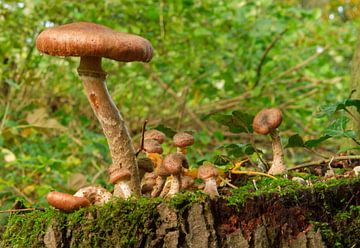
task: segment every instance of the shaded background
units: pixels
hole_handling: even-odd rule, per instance
[[[322,137],[327,127],[341,117],[341,113],[329,115],[319,114],[320,106],[328,106],[346,98],[350,93],[350,76],[351,60],[355,49],[360,10],[357,1],[274,1],[270,0],[248,1],[179,0],[167,1],[133,0],[111,1],[0,1],[0,209],[9,209],[16,198],[23,198],[28,205],[45,205],[45,196],[51,189],[72,193],[80,187],[96,183],[111,189],[107,182],[106,169],[111,162],[105,138],[88,103],[76,71],[79,60],[75,58],[58,58],[40,55],[34,46],[36,35],[45,28],[77,21],[90,21],[105,25],[119,31],[138,34],[150,40],[156,52],[150,64],[134,63],[125,64],[104,59],[104,68],[108,73],[108,83],[109,91],[124,117],[137,145],[143,120],[149,120],[148,127],[166,127],[176,130],[193,131],[197,142],[188,155],[192,166],[203,160],[216,161],[219,154],[231,159],[240,159],[249,154],[244,150],[249,142],[249,135],[232,131],[217,122],[224,122],[223,116],[237,110],[253,115],[264,107],[280,107],[284,114],[284,121],[280,129],[285,145],[288,138],[298,133],[306,140]],[[348,129],[341,125],[343,132],[321,144],[316,152],[336,154]],[[312,158],[314,152],[296,148],[287,150],[287,161],[289,165]],[[256,141],[265,152],[269,150],[268,139],[256,136]],[[173,151],[170,140],[165,148],[166,153]]]

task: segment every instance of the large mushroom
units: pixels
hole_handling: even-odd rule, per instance
[[[257,113],[253,120],[253,129],[256,133],[265,135],[270,134],[272,141],[273,158],[273,162],[270,169],[269,168],[268,174],[274,175],[285,174],[287,171],[284,161],[284,156],[279,133],[277,129],[280,125],[282,121],[282,113],[280,109],[276,108],[269,108],[261,111]]]
[[[82,80],[89,101],[101,125],[108,142],[112,159],[113,173],[116,173],[117,170],[126,169],[130,172],[130,177],[124,177],[116,183],[127,184],[133,195],[140,195],[140,185],[137,165],[134,148],[127,128],[122,117],[111,98],[108,92],[105,81],[106,75],[101,66],[101,61],[102,57],[124,62],[138,61],[149,62],[153,55],[153,49],[149,41],[139,36],[118,32],[104,26],[92,23],[84,22],[77,22],[47,29],[40,33],[36,41],[36,47],[41,52],[53,56],[75,56],[80,57],[80,65],[78,68],[78,73]]]
[[[55,207],[55,208],[65,212],[72,212],[79,209],[83,207],[87,207],[91,205],[91,203],[86,197],[82,196],[80,197],[65,193],[53,191],[54,192],[50,192],[47,196],[47,200],[49,204]]]

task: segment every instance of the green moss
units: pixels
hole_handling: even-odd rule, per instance
[[[200,190],[195,192],[183,192],[170,199],[151,199],[143,197],[138,199],[123,200],[119,199],[100,207],[94,206],[68,214],[49,209],[44,212],[36,211],[24,214],[12,214],[9,219],[8,225],[0,243],[0,247],[44,247],[43,239],[49,225],[54,219],[62,233],[70,242],[69,247],[132,247],[146,244],[146,240],[152,240],[155,236],[156,226],[159,220],[159,216],[156,207],[163,202],[173,207],[178,213],[179,219],[194,202],[203,203],[209,200]],[[223,199],[227,204],[240,210],[248,200],[260,197],[265,200],[275,195],[287,197],[297,204],[299,196],[305,192],[311,193],[316,192],[317,199],[322,199],[319,209],[328,215],[333,216],[334,222],[329,224],[317,219],[313,219],[328,242],[335,247],[339,244],[351,244],[351,237],[360,232],[360,207],[355,207],[347,202],[342,203],[326,194],[337,190],[336,186],[360,182],[360,178],[331,180],[324,182],[317,183],[311,186],[304,186],[296,182],[279,177],[277,181],[269,178],[259,178],[256,182],[257,191],[251,181],[232,191],[230,196],[224,196]],[[334,211],[333,201],[337,204]],[[343,206],[339,208],[339,204]]]
[[[11,214],[8,222],[6,231],[3,235],[1,243],[1,247],[41,247],[43,244],[42,236],[43,237],[50,222],[55,219],[59,220],[63,219],[65,215],[56,211],[52,209],[48,209],[44,212],[36,211],[29,213],[15,214]]]

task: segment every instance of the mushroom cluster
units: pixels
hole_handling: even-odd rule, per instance
[[[102,57],[123,62],[130,62],[134,61],[149,62],[153,56],[153,49],[149,41],[139,36],[115,31],[105,26],[87,22],[78,22],[49,28],[41,32],[36,39],[36,47],[42,53],[54,56],[67,56],[80,57],[80,64],[77,71],[82,81],[89,103],[99,122],[106,137],[111,155],[112,164],[108,169],[110,183],[114,184],[113,196],[117,197],[128,198],[132,195],[139,196],[141,191],[154,197],[159,195],[168,197],[172,196],[184,188],[194,187],[190,177],[184,176],[183,171],[189,166],[185,156],[186,148],[194,143],[193,135],[183,132],[177,133],[173,138],[173,144],[177,149],[177,153],[167,155],[164,159],[162,156],[163,150],[161,146],[165,139],[165,134],[156,130],[147,131],[144,135],[144,147],[147,157],[137,160],[136,155],[130,135],[123,118],[112,99],[107,89],[106,82],[106,74],[101,65]],[[104,204],[111,198],[111,194],[101,187],[87,187],[72,195],[59,192],[50,192],[47,197],[49,203],[55,207],[67,212],[94,204]],[[168,180],[169,187],[163,187]],[[205,186],[207,190],[211,186]]]

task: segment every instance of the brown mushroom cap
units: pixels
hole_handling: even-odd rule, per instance
[[[219,174],[218,169],[213,165],[209,163],[208,163],[199,167],[198,172],[198,178],[204,180],[208,179],[212,177],[217,177]]]
[[[160,144],[162,144],[165,140],[166,137],[164,133],[155,129],[151,130],[149,130],[144,133],[144,139],[146,140],[151,139],[155,140]]]
[[[187,161],[186,157],[183,154],[177,153],[173,154],[170,154],[165,157],[162,164],[157,169],[156,173],[160,176],[166,176],[175,175],[181,173],[183,167],[187,165]]]
[[[87,198],[74,196],[70,194],[58,192],[54,191],[55,192],[50,192],[47,196],[47,200],[49,204],[60,210],[67,212],[71,212],[76,210],[82,207],[86,207],[90,205],[91,204],[89,200]]]
[[[140,158],[136,161],[138,162],[138,166],[139,170],[143,170],[145,172],[152,172],[154,169],[154,165],[151,159],[147,158]]]
[[[127,62],[138,61],[149,62],[153,55],[153,49],[149,41],[139,36],[118,32],[104,26],[87,22],[79,22],[59,26],[47,29],[40,33],[36,41],[36,46],[39,51],[54,56],[104,57],[115,60]]]
[[[144,140],[144,151],[150,153],[156,153],[161,154],[163,153],[163,149],[159,143],[158,142],[158,141],[151,139],[146,139],[148,140]]]
[[[265,135],[268,134],[277,128],[281,124],[282,120],[282,113],[280,109],[276,108],[268,108],[270,109],[265,109],[257,113],[253,120],[253,128],[254,132]]]
[[[114,184],[120,180],[130,180],[131,174],[129,170],[125,168],[121,168],[120,170],[112,171],[114,172],[110,173],[110,177],[109,181],[113,184]]]
[[[185,147],[190,146],[194,144],[194,139],[193,135],[192,135],[188,133],[182,132],[178,132],[180,133],[176,133],[173,137],[173,142],[176,147]]]

